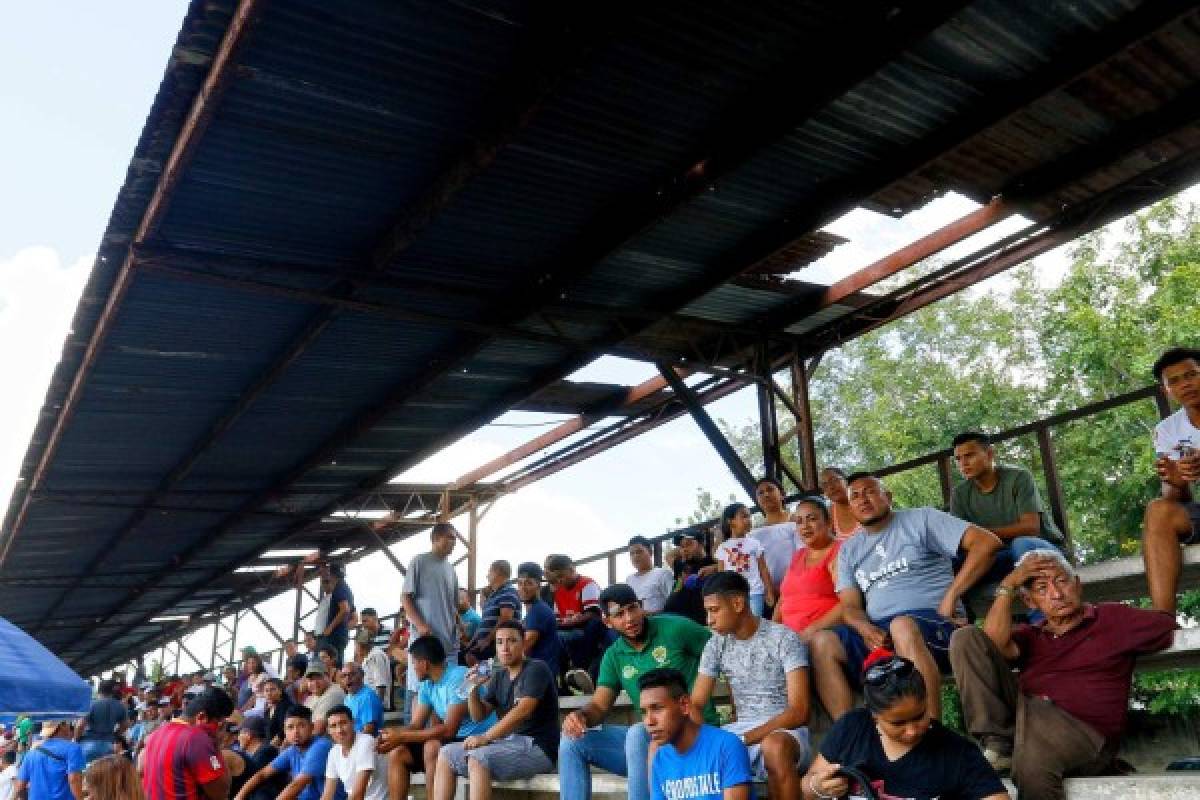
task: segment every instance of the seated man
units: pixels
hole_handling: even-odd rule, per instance
[[[233,777],[230,790],[235,797],[248,780],[275,760],[280,751],[267,740],[268,731],[266,718],[260,715],[244,717],[238,729],[237,741],[231,750],[242,758],[244,768],[241,774]],[[274,800],[286,786],[286,779],[281,775],[277,775],[272,779],[265,782],[251,795],[250,800]]]
[[[472,666],[479,661],[494,656],[493,638],[496,624],[502,620],[521,619],[521,601],[515,588],[509,584],[512,571],[510,561],[498,560],[491,564],[487,572],[486,598],[483,603],[482,620],[476,631],[464,650],[466,664]]]
[[[324,664],[319,660],[311,660],[306,671],[306,679],[308,694],[304,704],[312,711],[311,717],[314,727],[314,733],[319,736],[325,734],[326,716],[329,709],[344,704],[345,694],[341,687],[331,683],[331,677],[326,671]]]
[[[558,748],[558,696],[553,675],[543,662],[525,658],[524,650],[524,628],[518,621],[510,620],[497,624],[495,639],[497,664],[489,676],[480,673],[480,666],[473,667],[467,675],[468,709],[472,720],[482,722],[495,712],[499,720],[484,733],[471,735],[462,742],[443,745],[436,769],[436,800],[452,800],[456,792],[456,776],[468,777],[470,800],[486,800],[491,797],[491,780],[511,780],[554,771],[554,761]]]
[[[285,725],[285,742],[287,746],[269,765],[263,767],[250,778],[235,795],[234,800],[249,800],[260,786],[280,775],[285,776],[289,783],[278,796],[278,800],[319,800],[325,787],[325,770],[332,743],[327,736],[314,736],[311,709],[296,704],[289,709]],[[344,794],[339,791],[337,797],[344,798]]]
[[[519,565],[517,572],[516,589],[524,607],[525,647],[528,657],[545,662],[555,677],[560,673],[563,646],[558,634],[557,623],[554,612],[540,597],[540,590],[544,575],[542,568],[534,562],[526,562]]]
[[[410,723],[402,728],[385,728],[380,736],[378,750],[388,755],[389,787],[392,800],[407,800],[412,772],[423,772],[426,776],[426,796],[435,797],[436,773],[435,769],[440,748],[444,743],[461,741],[470,736],[484,733],[497,721],[494,714],[477,723],[469,718],[466,698],[461,692],[467,671],[466,667],[447,662],[446,650],[437,636],[419,636],[409,648],[409,668],[414,670],[420,684]]]
[[[954,458],[965,480],[954,487],[950,507],[950,514],[994,533],[1003,543],[990,570],[982,577],[981,582],[988,584],[999,582],[1025,553],[1037,549],[1061,549],[1066,543],[1042,500],[1031,472],[1022,467],[995,463],[995,450],[987,433],[965,432],[953,438]],[[961,557],[955,557],[955,568],[961,565]]]
[[[940,719],[941,670],[949,667],[946,654],[963,593],[987,571],[1001,542],[993,533],[933,508],[892,511],[890,494],[876,476],[860,473],[850,475],[848,493],[851,508],[863,530],[842,543],[839,555],[837,588],[846,624],[816,633],[812,640],[812,658],[819,697],[833,721],[851,709],[853,684],[857,687],[866,655],[889,642],[895,653],[914,662],[927,683],[928,708],[931,718]],[[950,563],[961,547],[967,557],[956,576]]]
[[[351,709],[344,705],[330,709],[327,718],[332,744],[326,761],[324,790],[321,796],[322,800],[335,800],[341,791],[350,800],[388,800],[388,780],[387,757],[376,752],[376,740],[372,735],[358,731]]]
[[[703,603],[713,635],[703,650],[691,698],[692,717],[701,723],[701,710],[709,703],[718,675],[728,678],[738,720],[723,727],[727,731],[738,735],[749,750],[749,758],[759,779],[766,778],[771,800],[798,797],[800,790],[799,771],[810,757],[807,724],[810,705],[810,688],[805,647],[795,632],[785,626],[756,616],[750,606],[748,581],[742,574],[725,570],[707,578],[703,587]]]
[[[1064,777],[1102,774],[1115,757],[1126,718],[1135,656],[1164,649],[1172,643],[1176,622],[1173,614],[1136,609],[1119,603],[1086,604],[1082,600],[1082,586],[1073,566],[1056,550],[1028,552],[1001,585],[981,629],[967,626],[952,637],[950,655],[962,700],[965,728],[983,743],[985,756],[998,770],[1010,767],[1022,797],[1062,799]],[[1042,612],[1046,619],[1033,625],[1012,625],[1012,602],[1018,592],[1025,604]]]
[[[750,800],[752,779],[747,751],[736,736],[711,725],[699,723],[686,688],[686,679],[677,669],[660,668],[639,675],[639,707],[643,714],[644,724],[653,742],[653,754],[650,769],[651,795],[653,799],[696,798],[700,800]]]
[[[572,561],[567,555],[549,555],[545,561],[546,580],[554,587],[554,605],[560,638],[573,668],[567,675],[568,683],[584,694],[591,694],[594,686],[590,673],[592,666],[608,643],[605,626],[601,620],[598,600],[601,589],[593,579],[578,574]]]
[[[1165,352],[1153,365],[1154,378],[1181,408],[1157,424],[1154,431],[1156,458],[1155,467],[1161,482],[1161,496],[1153,500],[1146,509],[1143,538],[1143,554],[1152,608],[1173,613],[1177,606],[1176,594],[1182,568],[1181,545],[1200,543],[1200,441],[1200,350],[1177,348]]]
[[[695,532],[686,531],[675,535],[673,540],[676,550],[676,557],[673,564],[673,571],[675,578],[674,590],[668,598],[664,606],[664,612],[685,616],[700,624],[706,623],[701,588],[705,579],[720,570],[720,566],[708,553]]]
[[[343,704],[350,709],[356,730],[374,736],[383,728],[384,718],[383,704],[377,692],[372,688],[365,685],[363,668],[353,662],[349,662],[341,668],[341,677],[345,687]]]
[[[653,559],[653,545],[650,540],[643,536],[634,536],[629,540],[628,554],[635,571],[628,576],[625,583],[635,591],[645,613],[652,614],[663,611],[666,601],[674,587],[674,577],[671,569],[663,567],[655,567]]]
[[[711,635],[706,628],[677,615],[647,615],[632,587],[615,583],[600,594],[600,603],[607,625],[620,636],[604,653],[594,696],[584,707],[567,715],[563,722],[558,758],[562,796],[574,798],[591,798],[591,765],[628,778],[628,796],[630,800],[649,800],[650,788],[646,771],[649,737],[643,724],[630,726],[602,724],[621,689],[625,690],[636,709],[639,701],[638,676],[661,667],[670,667],[681,672],[690,687],[695,680],[700,657]],[[705,720],[712,725],[720,722],[710,703],[705,708]]]

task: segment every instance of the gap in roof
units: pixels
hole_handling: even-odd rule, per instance
[[[285,558],[300,557],[307,556],[315,551],[312,549],[275,549],[264,552],[262,557],[271,558]]]
[[[607,383],[634,386],[658,375],[658,371],[653,364],[617,356],[603,355],[567,376],[566,380],[574,382],[584,382]]]
[[[788,277],[813,283],[829,285],[958,219],[980,208],[980,204],[956,192],[949,192],[898,219],[859,206],[826,226],[821,230],[841,236],[849,240],[830,253]],[[966,255],[1029,224],[1028,219],[1014,215],[933,256],[943,262]]]

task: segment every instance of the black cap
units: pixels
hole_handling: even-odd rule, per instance
[[[699,537],[696,533],[684,531],[675,535],[672,540],[674,546],[678,547],[684,539],[691,539],[696,541],[700,541]]]
[[[616,604],[618,609],[639,600],[635,592],[629,585],[622,583],[617,583],[609,586],[600,593],[599,602],[602,612],[605,616],[609,615],[609,604]]]
[[[246,715],[240,724],[240,729],[247,731],[258,738],[266,738],[267,732],[267,726],[265,717],[261,715]]]
[[[541,566],[533,562],[525,562],[518,565],[516,573],[518,577],[527,576],[535,581],[540,582],[544,580],[544,572]]]

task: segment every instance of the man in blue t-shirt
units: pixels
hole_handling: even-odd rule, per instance
[[[473,666],[479,661],[495,656],[494,638],[496,626],[500,621],[514,620],[520,621],[522,603],[514,587],[509,584],[512,571],[510,562],[503,560],[497,560],[490,565],[487,574],[486,598],[483,604],[481,622],[465,650],[465,661],[468,666]]]
[[[407,798],[411,773],[424,771],[426,776],[426,796],[435,797],[436,764],[440,748],[444,743],[461,741],[470,736],[486,732],[496,721],[495,713],[477,723],[469,717],[465,693],[460,693],[468,668],[447,661],[445,649],[438,637],[430,635],[416,638],[409,646],[409,669],[415,670],[419,688],[410,723],[402,728],[388,727],[381,732],[378,751],[389,755],[389,786],[392,797]]]
[[[332,742],[327,736],[313,736],[312,712],[307,706],[295,705],[289,709],[285,724],[285,740],[288,746],[269,764],[253,775],[236,795],[234,800],[247,800],[261,784],[281,773],[288,777],[289,782],[277,800],[320,800],[325,784],[325,768]],[[345,791],[339,786],[337,792],[337,800],[345,800]]]
[[[524,607],[525,645],[529,658],[544,661],[556,677],[560,671],[562,643],[558,635],[558,628],[554,610],[540,598],[540,591],[544,576],[541,565],[531,562],[526,562],[519,565],[517,572],[516,589]]]
[[[363,668],[350,661],[341,668],[340,673],[345,690],[344,704],[351,709],[355,731],[375,735],[383,729],[384,715],[382,700],[373,688],[365,686]]]
[[[662,668],[643,673],[638,680],[640,709],[652,741],[650,787],[653,800],[674,800],[681,798],[700,800],[749,800],[752,780],[748,752],[737,736],[713,726],[697,723],[692,716],[692,708],[685,677],[678,669]]]
[[[27,796],[28,800],[79,800],[83,797],[82,776],[85,766],[85,760],[82,748],[72,740],[73,731],[66,721],[47,721],[42,724],[41,733],[42,741],[27,752],[20,765],[14,787],[17,797]]]
[[[886,646],[915,663],[926,682],[930,717],[940,718],[941,671],[949,672],[948,649],[950,636],[965,619],[960,619],[962,596],[991,566],[1002,542],[992,532],[930,507],[893,511],[891,495],[877,476],[858,472],[848,477],[848,496],[852,512],[861,530],[840,545],[836,590],[840,599],[845,624],[817,633],[810,643],[812,668],[821,702],[833,720],[850,710],[853,701],[852,682],[858,682],[864,660],[871,651]],[[961,551],[966,554],[958,573],[954,573],[951,561]]]

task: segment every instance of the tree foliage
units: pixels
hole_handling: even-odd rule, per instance
[[[1082,238],[1074,245],[1067,270],[1059,282],[1044,280],[1036,263],[1027,264],[992,282],[992,289],[963,291],[825,354],[810,387],[819,464],[852,469],[880,468],[948,447],[953,434],[966,430],[1001,431],[1151,384],[1150,365],[1163,348],[1200,343],[1200,209],[1168,200],[1127,220],[1123,232],[1099,232]],[[1078,557],[1086,563],[1139,552],[1142,510],[1157,492],[1150,433],[1158,417],[1153,401],[1146,400],[1053,429],[1052,435],[1070,531]],[[936,467],[928,466],[887,478],[899,506],[943,505]],[[1158,708],[1172,708],[1184,699],[1195,703],[1199,675],[1140,676],[1140,688]],[[999,459],[1030,468],[1046,490],[1037,442],[1032,435],[999,445]],[[723,427],[752,469],[763,466],[757,422]],[[1200,619],[1200,594],[1185,595],[1182,613]]]

